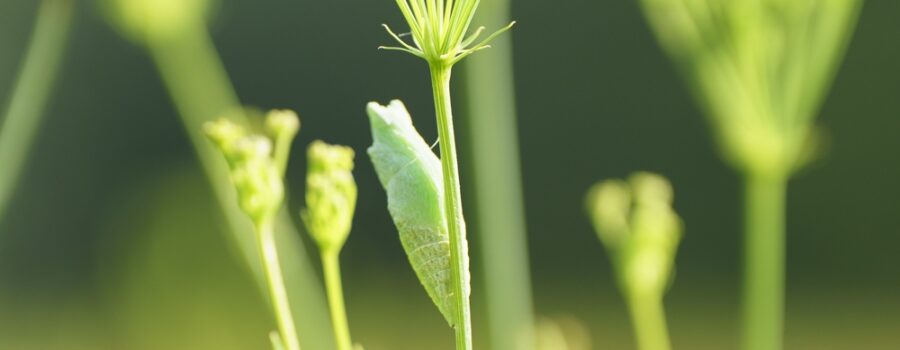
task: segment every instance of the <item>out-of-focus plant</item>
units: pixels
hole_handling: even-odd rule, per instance
[[[744,349],[749,350],[776,350],[781,348],[783,335],[785,202],[787,182],[792,174],[807,163],[816,151],[817,135],[814,120],[831,83],[853,30],[862,0],[642,0],[643,9],[661,44],[684,72],[708,116],[724,158],[745,176],[745,224]]]
[[[321,141],[315,141],[310,145],[308,153],[308,169],[306,195],[306,209],[300,213],[308,231],[318,245],[323,266],[325,283],[331,315],[333,329],[338,350],[353,350],[344,303],[339,260],[339,254],[351,230],[357,197],[357,188],[352,174],[354,151],[348,147],[327,144]]]
[[[469,273],[466,235],[462,204],[450,89],[452,67],[462,59],[480,50],[488,48],[490,40],[512,27],[513,23],[478,42],[482,27],[469,36],[468,31],[480,0],[443,0],[439,1],[397,0],[398,5],[410,29],[413,43],[409,45],[386,25],[384,26],[400,47],[381,47],[385,49],[403,51],[426,60],[430,70],[440,146],[444,192],[443,199],[449,237],[451,269],[452,295],[455,300],[453,316],[448,319],[455,330],[457,349],[472,349],[472,334],[469,295]]]
[[[103,8],[126,37],[133,41],[148,44],[161,43],[166,41],[173,40],[187,32],[204,26],[211,8],[218,0],[99,0],[104,4]]]
[[[25,165],[27,156],[42,120],[44,109],[56,78],[72,26],[73,8],[73,0],[43,0],[40,5],[34,28],[19,75],[0,126],[0,223],[14,193],[15,185]]]
[[[671,350],[663,305],[663,297],[671,281],[674,261],[682,230],[681,220],[672,208],[673,192],[671,185],[663,176],[647,173],[635,173],[628,181],[608,180],[595,185],[589,192],[587,199],[587,209],[600,240],[607,249],[614,267],[620,288],[628,304],[639,348],[643,350]]]
[[[205,123],[225,114],[237,125],[248,128],[250,124],[245,114],[240,112],[241,105],[227,74],[212,42],[206,26],[207,17],[218,0],[98,0],[109,21],[124,37],[146,49],[152,58],[176,106],[183,125],[209,180],[231,236],[257,279],[262,290],[266,290],[265,273],[260,265],[252,226],[242,213],[228,177],[229,171],[215,149],[206,141],[202,131]],[[297,310],[303,310],[304,317],[298,320],[299,328],[305,331],[304,347],[316,349],[333,347],[328,326],[326,304],[314,272],[310,267],[299,236],[287,212],[283,210],[273,218],[285,270],[290,271],[285,280]]]
[[[534,347],[539,350],[587,350],[592,349],[590,332],[586,325],[579,320],[569,316],[564,317],[542,317],[538,318],[534,331],[536,338]]]
[[[486,302],[489,348],[495,350],[532,350],[535,346],[535,324],[531,290],[531,282],[518,137],[512,41],[511,35],[504,35],[494,39],[492,51],[468,58],[463,66],[465,95],[467,103],[466,128],[469,156],[472,163],[470,185],[473,191],[476,214],[475,219],[476,237],[480,243],[483,275],[481,279]],[[499,27],[509,23],[511,0],[492,0],[481,4],[475,20],[489,27]]]
[[[242,127],[225,118],[207,123],[205,127],[206,134],[224,156],[229,166],[231,178],[238,195],[238,202],[241,208],[254,224],[259,254],[268,285],[269,296],[278,326],[278,333],[272,335],[273,344],[281,345],[284,350],[299,350],[300,347],[284,281],[276,244],[274,222],[283,202],[284,196],[283,178],[291,143],[299,129],[299,119],[292,111],[273,111],[268,113],[266,123],[268,136],[260,134],[250,133]]]

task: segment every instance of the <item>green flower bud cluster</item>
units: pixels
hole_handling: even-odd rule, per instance
[[[299,119],[293,111],[270,111],[266,118],[266,135],[250,133],[244,127],[224,118],[205,124],[205,132],[208,137],[224,155],[228,163],[233,183],[237,191],[240,208],[259,226],[270,222],[282,205],[284,194],[283,176],[291,143],[299,130]]]
[[[330,145],[321,141],[313,141],[308,150],[308,169],[306,195],[306,208],[300,213],[308,230],[323,252],[335,252],[341,249],[348,236],[351,229],[357,198],[357,188],[352,174],[353,166],[354,151],[349,147],[336,145]]]
[[[673,192],[671,185],[663,176],[642,172],[633,174],[627,181],[617,180],[608,180],[595,185],[588,194],[587,203],[589,214],[600,239],[612,257],[622,287],[629,296],[661,296],[670,280],[677,248],[681,237],[682,227],[681,220],[672,208]]]

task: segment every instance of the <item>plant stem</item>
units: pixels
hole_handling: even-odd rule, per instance
[[[785,220],[787,177],[751,175],[746,182],[746,212],[744,310],[744,350],[777,350],[782,348],[785,271]]]
[[[46,102],[58,73],[72,23],[73,3],[69,0],[45,0],[40,5],[33,33],[23,63],[0,128],[0,184],[0,222],[14,193],[15,188],[41,122]]]
[[[475,201],[477,232],[488,233],[476,235],[480,241],[484,272],[483,278],[489,329],[490,348],[494,350],[531,350],[535,348],[534,322],[527,240],[516,115],[513,64],[512,39],[509,34],[495,38],[491,50],[469,57],[464,65],[466,95],[469,109],[465,121],[469,153],[473,163],[471,170]],[[495,0],[482,3],[476,20],[488,28],[501,27],[509,23],[509,0]]]
[[[651,296],[636,296],[629,299],[629,308],[631,315],[632,322],[639,350],[667,350],[671,349],[663,305],[661,297]]]
[[[270,301],[277,321],[280,338],[284,344],[285,350],[299,350],[300,348],[286,289],[278,256],[277,247],[275,241],[273,225],[268,222],[257,225],[257,243],[268,286]]]
[[[252,235],[247,234],[252,228],[237,204],[236,195],[228,177],[229,172],[219,153],[212,147],[202,133],[202,123],[213,120],[227,111],[238,108],[240,104],[209,37],[202,29],[198,28],[170,41],[150,45],[149,49],[167,89],[176,106],[183,126],[188,135],[200,162],[212,186],[216,198],[233,238],[258,277],[262,277]],[[247,123],[238,113],[236,122],[243,125]]]
[[[323,251],[321,256],[322,260],[326,290],[328,299],[335,339],[338,350],[352,350],[352,343],[345,308],[341,277],[339,257],[339,251],[330,250],[332,251]]]
[[[470,305],[468,291],[469,272],[466,234],[462,206],[457,154],[455,140],[450,93],[451,68],[442,64],[429,64],[430,68],[436,114],[443,176],[444,194],[444,204],[448,225],[449,240],[451,255],[451,270],[453,293],[456,299],[457,309],[456,320],[458,324],[454,325],[456,340],[456,349],[461,350],[472,350],[472,334]]]
[[[199,27],[181,34],[177,39],[161,43],[151,43],[149,50],[179,113],[180,119],[205,171],[233,242],[242,254],[258,283],[260,289],[265,295],[266,285],[265,278],[252,234],[254,229],[238,206],[235,192],[228,175],[227,165],[202,133],[202,124],[240,107],[240,103],[206,29]],[[282,255],[286,256],[284,268],[287,284],[294,298],[295,306],[303,312],[303,317],[298,319],[300,327],[305,333],[303,341],[306,348],[315,349],[329,349],[334,347],[331,337],[325,336],[330,333],[325,301],[315,272],[304,249],[303,244],[287,212],[282,210],[274,221],[275,229],[283,233],[279,238]],[[238,123],[246,123],[239,113],[231,117]]]

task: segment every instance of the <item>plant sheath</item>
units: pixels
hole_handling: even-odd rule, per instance
[[[456,349],[461,350],[472,350],[472,334],[470,304],[467,285],[469,272],[467,257],[467,245],[465,225],[462,208],[461,193],[459,180],[458,161],[455,140],[450,91],[451,68],[447,65],[439,63],[430,63],[430,69],[437,122],[443,178],[445,206],[451,254],[451,276],[453,291],[457,305],[457,322],[454,326],[456,341]]]

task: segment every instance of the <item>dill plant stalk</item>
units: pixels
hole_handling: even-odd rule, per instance
[[[16,84],[10,97],[0,129],[0,195],[0,222],[12,197],[15,186],[26,162],[27,156],[42,120],[47,101],[57,76],[72,25],[73,9],[73,0],[43,0],[39,6],[36,22]]]
[[[748,350],[777,350],[782,348],[784,315],[786,190],[791,175],[804,166],[816,152],[817,136],[814,120],[833,78],[853,30],[863,0],[808,0],[802,1],[768,0],[642,0],[643,9],[661,44],[685,73],[715,132],[724,158],[745,177],[745,257],[743,316],[743,349]]]
[[[455,316],[453,320],[457,349],[472,349],[472,332],[469,293],[469,270],[465,224],[463,213],[450,90],[450,84],[453,65],[475,52],[487,48],[490,40],[511,27],[512,23],[481,41],[476,43],[483,29],[479,28],[471,36],[467,33],[480,0],[396,0],[398,5],[410,29],[414,44],[407,44],[386,25],[387,32],[401,45],[397,47],[380,47],[384,49],[404,51],[425,60],[429,67],[437,122],[444,191],[444,209],[447,217],[451,259],[451,277],[456,305]]]
[[[471,57],[463,66],[463,80],[467,101],[466,127],[469,155],[473,163],[471,170],[475,201],[477,231],[486,233],[477,236],[481,244],[484,274],[483,280],[486,297],[489,345],[492,350],[530,350],[535,348],[535,331],[524,207],[516,114],[512,40],[508,34],[495,39],[493,49],[484,54]],[[482,4],[475,19],[489,27],[499,27],[509,22],[511,0],[493,0]]]
[[[216,151],[205,138],[202,125],[226,113],[233,122],[243,126],[249,125],[246,115],[239,112],[241,105],[222,62],[218,55],[206,26],[207,9],[217,0],[99,0],[107,18],[124,37],[146,49],[153,61],[176,107],[180,120],[204,170],[225,223],[226,228],[253,274],[261,291],[266,291],[266,276],[261,265],[252,226],[239,208],[229,177],[229,170]],[[303,341],[306,348],[333,348],[332,339],[326,335],[330,333],[325,298],[318,287],[316,275],[310,266],[299,236],[288,214],[281,210],[273,220],[272,224],[278,233],[277,240],[284,270],[288,272],[284,280],[293,298],[295,308],[303,312],[296,325],[306,332]]]

